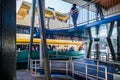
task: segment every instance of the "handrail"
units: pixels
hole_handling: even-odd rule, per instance
[[[110,75],[112,75],[113,77],[114,73],[110,72],[107,71],[107,67],[106,66],[102,66],[98,64],[92,64],[80,62],[73,61],[72,58],[72,56],[69,60],[68,62],[68,60],[64,61],[63,59],[63,61],[55,60],[49,60],[50,64],[50,73],[52,70],[62,70],[66,71],[66,75],[68,76],[68,72],[71,71],[72,72],[72,76],[74,79],[74,75],[78,73],[80,73],[86,75],[86,80],[89,78],[87,77],[92,77],[100,79],[107,80],[107,76]],[[38,67],[40,66],[36,64],[40,64],[38,63],[43,62],[43,60],[33,60],[31,59],[31,68],[30,69],[44,69],[44,67]],[[52,67],[52,63],[51,62],[55,63],[54,62],[60,63],[58,62],[62,63],[60,62],[65,63],[65,67],[61,68],[57,67],[59,68],[54,68],[56,67],[52,68],[51,65]],[[80,71],[75,69],[76,64],[79,64],[84,66],[79,66],[79,69],[84,69],[84,67],[86,71],[85,72],[87,73],[81,72]],[[95,71],[96,72],[97,70],[97,74],[96,75],[88,74],[88,70],[90,70],[94,72]],[[104,74],[104,78],[106,79],[104,79],[98,76],[98,74],[99,72]],[[91,66],[96,67],[95,69],[87,66]],[[100,62],[101,61],[95,60],[94,61]],[[71,67],[67,66],[71,64]],[[102,70],[99,70],[99,68],[102,68]],[[87,59],[89,60],[93,60],[94,59]],[[32,63],[33,61],[34,63],[33,65]],[[37,73],[36,70],[35,71],[35,73]]]
[[[85,64],[86,72],[86,77],[87,79],[89,75],[90,76],[95,78],[104,79],[102,80],[107,80],[107,74],[106,76],[107,72],[104,72],[108,70],[107,69],[105,66],[96,65],[84,63],[76,62],[73,63],[82,64],[80,65]],[[89,74],[88,71],[89,69],[93,71],[97,71],[97,74],[100,72],[105,73],[105,79],[101,77],[100,77],[97,75],[97,76]],[[87,67],[89,66],[94,66],[99,67],[95,70],[94,68],[94,70],[90,68]],[[105,69],[105,71],[98,70],[98,68],[102,68],[101,67]],[[78,74],[78,72],[83,74],[85,73],[77,71]]]
[[[88,24],[97,20],[97,19],[100,20],[100,19],[115,15],[116,14],[120,12],[119,7],[120,6],[114,6],[114,8],[112,7],[111,9],[105,10],[102,5],[101,7],[101,11],[103,12],[99,13],[99,10],[97,13],[98,8],[97,10],[95,6],[96,5],[100,6],[99,4],[95,4],[99,1],[101,0],[91,0],[91,1],[83,5],[78,8],[80,14],[78,15],[77,26],[85,24]],[[67,22],[68,22],[68,26],[66,26],[59,28],[54,28],[57,29],[65,29],[63,28],[67,29],[65,28],[71,28],[75,26],[73,25],[71,17],[70,18]],[[70,16],[70,13],[67,13],[65,14]],[[109,3],[109,5],[114,3],[111,3],[113,2]],[[90,11],[90,9],[95,11],[91,12],[93,11]],[[100,14],[104,13],[103,14],[103,15]],[[87,17],[82,17],[85,16]]]
[[[95,65],[86,63],[80,62],[75,62],[73,63],[81,64],[85,64],[86,66],[86,64],[90,66],[93,66],[105,68],[105,66],[97,65],[93,64]]]
[[[119,62],[111,61],[106,61],[98,60],[87,58],[85,59],[92,60],[99,62],[103,62],[113,64],[118,64],[119,66],[120,63]]]
[[[86,76],[86,80],[90,77],[98,78],[99,79],[107,80],[107,74],[109,74],[107,71],[107,67],[105,66],[97,65],[93,64],[89,64],[81,62],[76,62],[71,60],[67,61],[69,60],[64,61],[54,60],[49,60],[50,64],[50,72],[53,70],[65,70],[66,72],[66,76],[68,76],[68,72],[71,71],[72,72],[72,76],[74,79],[74,75],[78,73],[85,74]],[[38,69],[38,68],[39,67],[40,70],[41,69],[45,69],[40,67],[39,66],[39,64],[38,67],[37,68],[37,63],[38,64],[41,62],[43,62],[43,59],[42,61],[40,60],[32,60],[31,58],[31,65],[32,65],[31,68],[31,69],[34,68],[33,69]],[[58,68],[60,67],[54,68],[56,67],[52,68],[52,62],[55,62],[60,63],[58,62],[62,63],[60,62],[65,63],[65,68]],[[76,64],[80,64],[86,66],[84,67],[86,71],[84,72],[80,72],[78,69],[77,72],[75,68]],[[105,73],[104,78],[104,79],[102,77],[98,76],[99,75],[88,74],[88,71],[89,69],[93,71],[97,71],[97,74],[100,72],[102,72],[104,75]],[[98,69],[94,69],[87,67],[89,66],[96,66],[97,68]],[[102,70],[97,70],[100,68],[105,68]],[[71,64],[71,67],[67,66]],[[35,74],[36,73],[38,72],[35,70]],[[33,67],[32,66],[34,66],[35,64],[35,67]],[[81,67],[80,65],[79,68]]]

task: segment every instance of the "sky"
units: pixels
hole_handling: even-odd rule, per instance
[[[58,11],[62,13],[68,13],[70,10],[72,6],[72,4],[70,4],[61,0],[45,0],[45,8],[46,8],[50,7],[55,9],[55,11]],[[22,0],[25,1],[30,2],[31,4],[32,0]]]

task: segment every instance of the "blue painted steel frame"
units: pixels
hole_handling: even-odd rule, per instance
[[[107,18],[97,21],[96,21],[92,23],[79,26],[75,28],[70,29],[68,30],[69,32],[78,30],[83,29],[85,29],[89,27],[97,27],[95,26],[107,23],[114,21],[120,20],[120,14],[112,17]]]
[[[74,28],[68,29],[64,29],[54,30],[50,30],[46,29],[46,33],[51,33],[56,34],[54,33],[61,34],[67,34],[65,33],[69,34],[69,32],[74,32],[75,34],[76,31],[80,31],[80,30],[89,28],[90,27],[97,27],[97,25],[105,24],[111,22],[120,20],[120,14],[118,15],[107,18],[97,21],[93,22],[89,24],[81,25]]]

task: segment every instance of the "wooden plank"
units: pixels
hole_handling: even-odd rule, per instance
[[[107,8],[107,9],[112,7],[120,3],[120,0],[101,0],[97,3],[103,7]]]

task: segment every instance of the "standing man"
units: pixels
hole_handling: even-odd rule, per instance
[[[73,4],[72,8],[71,8],[70,12],[72,19],[74,27],[77,27],[77,21],[79,13],[78,8],[77,10],[76,4]]]

